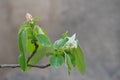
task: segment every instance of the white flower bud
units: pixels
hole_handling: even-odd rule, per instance
[[[32,15],[30,13],[26,13],[26,17],[27,21],[33,20]]]

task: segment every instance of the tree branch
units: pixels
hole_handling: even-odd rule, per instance
[[[35,54],[38,48],[38,44],[35,42],[37,41],[34,42],[35,48],[31,55],[30,56],[29,58],[28,56],[27,65],[28,67],[41,68],[42,69],[46,68],[50,66],[50,64],[43,65],[39,66],[41,65],[34,65],[28,64],[31,59]],[[20,68],[20,65],[18,64],[0,64],[0,68]]]
[[[35,48],[31,55],[30,56],[29,58],[28,56],[27,65],[31,59],[35,54],[38,48],[38,44],[35,42],[37,41],[34,42]]]
[[[35,48],[31,55],[28,57],[27,62],[27,66],[30,67],[39,68],[43,69],[49,67],[51,65],[49,64],[43,65],[39,66],[41,65],[33,65],[29,64],[29,62],[31,59],[35,54],[39,46],[38,45],[36,41],[36,39],[33,43],[35,47]],[[20,65],[18,64],[0,64],[0,68],[20,68]]]
[[[0,64],[0,68],[20,68],[20,65],[18,64]],[[27,66],[37,68],[41,68],[42,69],[46,68],[50,66],[50,64],[42,65],[41,66],[37,65],[32,65],[28,64]]]

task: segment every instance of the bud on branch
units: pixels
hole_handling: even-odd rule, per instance
[[[30,13],[26,13],[26,17],[27,21],[29,21],[33,20],[32,15]]]

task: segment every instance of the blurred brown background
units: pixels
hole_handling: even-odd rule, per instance
[[[17,63],[17,57],[19,54],[17,40],[17,32],[19,28],[19,27],[25,20],[25,14],[28,12],[32,14],[34,16],[39,16],[41,21],[37,24],[43,25],[42,26],[46,31],[54,43],[55,40],[60,38],[61,34],[67,30],[68,30],[71,36],[73,33],[77,33],[77,37],[79,40],[81,46],[84,50],[87,64],[87,71],[85,76],[80,76],[79,72],[77,70],[73,69],[72,74],[69,76],[66,71],[68,70],[64,67],[64,66],[59,69],[53,69],[52,67],[45,69],[33,69],[30,71],[26,73],[22,73],[19,69],[0,69],[0,80],[120,80],[120,0],[0,0],[0,63]],[[44,61],[40,62],[43,63]]]

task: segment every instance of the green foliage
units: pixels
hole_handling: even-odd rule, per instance
[[[75,56],[76,61],[75,59],[76,64],[76,68],[80,71],[80,73],[84,75],[85,73],[86,67],[85,63],[84,56],[83,52],[79,45],[76,47],[78,48],[73,50],[73,54],[77,54]]]
[[[55,49],[58,49],[63,47],[68,40],[68,38],[62,38],[64,39],[60,39],[55,42],[53,46],[54,46]]]
[[[33,21],[26,22],[26,23],[21,26],[19,31],[18,34],[19,40],[19,44],[20,54],[18,58],[18,61],[20,65],[22,70],[25,71],[29,70],[28,69],[27,64],[31,64],[34,65],[32,64],[36,64],[38,63],[40,59],[42,59],[49,50],[50,50],[51,46],[51,42],[50,40],[44,31],[37,25],[35,25],[36,18],[34,19],[33,20]],[[34,43],[38,44],[38,49],[36,51],[35,55],[31,58],[29,62],[27,63],[27,56],[28,58],[27,54],[28,55],[27,53],[30,53],[32,56],[34,49],[35,51],[35,47]]]
[[[27,36],[26,27],[22,28],[24,27],[20,27],[23,29],[20,29],[18,36],[19,36],[19,45],[20,53],[21,53],[18,59],[20,65],[23,71],[25,71],[27,66],[26,56],[27,48]]]
[[[33,52],[35,48],[34,44],[33,44],[31,39],[28,39],[28,41],[27,45],[28,43],[27,47],[28,53],[32,54],[32,52]]]
[[[69,36],[67,32],[64,33],[60,39],[55,41],[53,45],[52,44],[49,38],[45,32],[40,26],[36,25],[38,18],[31,19],[26,22],[21,26],[19,31],[18,34],[18,38],[20,54],[18,58],[18,61],[22,70],[25,71],[27,71],[31,69],[31,68],[27,66],[29,64],[34,65],[38,63],[44,56],[50,56],[49,63],[50,61],[51,66],[55,67],[53,68],[58,68],[63,65],[64,63],[68,70],[68,74],[70,74],[72,69],[73,68],[75,67],[82,75],[85,74],[86,68],[84,56],[84,54],[81,48],[78,43],[78,40],[76,38],[76,34],[70,37]],[[28,61],[30,55],[32,55],[32,57]]]
[[[51,46],[51,43],[49,39],[46,35],[40,34],[36,36],[36,39],[40,42],[42,46]]]
[[[71,70],[73,66],[70,56],[65,52],[64,51],[65,55],[65,63],[68,69],[68,74],[72,73],[71,72]]]
[[[58,68],[64,63],[64,59],[63,56],[59,55],[51,55],[50,59],[50,63],[53,67]]]
[[[28,63],[28,64],[32,64],[32,65],[36,64],[49,52],[51,48],[49,47],[45,47],[39,46],[38,49],[35,54]],[[31,69],[32,68],[28,67],[27,70]]]

